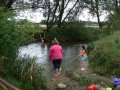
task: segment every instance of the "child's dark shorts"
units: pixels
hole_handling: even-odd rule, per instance
[[[55,59],[54,61],[53,59],[53,63],[54,69],[59,69],[61,66],[61,59]]]

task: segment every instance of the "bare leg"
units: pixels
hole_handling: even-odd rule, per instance
[[[58,76],[58,69],[55,69],[54,72],[54,76]]]
[[[85,68],[86,62],[84,61],[82,61],[82,66],[81,70],[85,70]]]

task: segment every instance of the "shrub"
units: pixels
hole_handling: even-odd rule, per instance
[[[35,42],[38,40],[36,39],[40,39],[38,35],[35,39],[35,35],[38,34],[44,30],[39,26],[36,24],[32,24],[34,23],[29,22],[26,20],[22,20],[20,21],[19,21],[16,23],[17,29],[20,33],[21,41],[21,45],[23,45]]]
[[[68,23],[64,23],[63,27],[61,28],[56,27],[51,30],[48,31],[50,32],[45,32],[47,38],[52,39],[55,37],[57,37],[60,41],[65,42],[65,41],[69,42],[70,41],[74,42],[79,41],[79,28],[82,28],[83,26],[79,24],[81,23],[76,22],[72,23],[74,22],[70,22]]]
[[[94,43],[94,48],[92,52],[91,52],[89,56],[90,62],[91,67],[97,72],[101,74],[107,75],[111,75],[109,74],[119,76],[120,74],[120,72],[118,72],[118,68],[120,68],[120,35],[119,37],[120,32],[118,32],[114,33],[115,34],[109,36]]]
[[[59,38],[60,42],[61,41],[67,42],[65,41],[70,42],[89,42],[99,39],[101,36],[102,38],[104,34],[105,36],[104,32],[94,28],[85,28],[83,23],[79,22],[67,22],[69,23],[65,23],[62,28],[58,28],[56,27],[51,30],[48,30],[50,31],[45,33],[48,39],[49,38],[51,39],[55,37]]]
[[[0,69],[1,69],[0,71],[1,75],[5,76],[3,75],[8,72],[7,69],[9,70],[10,66],[11,66],[15,59],[17,54],[16,53],[18,49],[20,44],[19,41],[20,43],[19,32],[16,30],[15,23],[16,22],[7,20],[9,16],[10,18],[12,14],[12,12],[10,13],[11,12],[6,12],[6,13],[1,11],[0,16],[0,65],[1,63]],[[6,65],[7,64],[9,65]]]
[[[109,18],[108,24],[109,32],[120,31],[120,14],[118,13],[119,14],[115,13],[109,17]]]
[[[23,38],[21,38],[21,35],[23,35],[23,32],[29,32],[38,32],[33,30],[37,29],[34,27],[30,27],[30,29],[29,28],[29,25],[26,26],[25,29],[20,29],[23,28],[24,28],[24,26],[23,24],[22,27],[19,27],[20,23],[19,26],[15,21],[7,19],[11,17],[11,13],[9,12],[2,12],[1,7],[0,10],[0,76],[4,78],[10,82],[11,83],[19,87],[23,90],[46,90],[46,81],[42,74],[42,70],[40,66],[37,64],[36,64],[34,59],[16,60],[18,55],[17,56],[18,49],[21,43],[21,40],[23,40]],[[27,30],[25,31],[21,31],[23,30]],[[24,40],[23,44],[25,42]]]

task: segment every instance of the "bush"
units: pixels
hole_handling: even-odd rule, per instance
[[[39,26],[36,24],[32,24],[34,23],[29,22],[26,20],[20,20],[22,21],[18,21],[16,24],[17,28],[20,33],[21,41],[21,45],[23,45],[35,42],[39,39],[41,38],[38,36],[35,38],[35,35],[41,33],[39,32],[43,32],[43,29]]]
[[[57,39],[63,42],[67,41],[68,42],[72,41],[73,42],[79,41],[79,34],[80,36],[79,31],[80,31],[79,28],[83,28],[83,25],[79,25],[81,24],[78,22],[71,22],[67,23],[64,23],[63,27],[61,28],[56,27],[51,30],[50,29],[48,33],[48,31],[46,32],[45,33],[47,38],[49,39],[53,39],[55,37],[59,38]]]
[[[110,28],[109,33],[111,31],[112,32],[116,31],[120,31],[120,14],[115,13],[115,14],[110,16],[109,19],[108,23],[109,21],[108,25],[110,25],[109,28]]]
[[[104,33],[104,32],[94,28],[85,28],[83,23],[79,22],[67,22],[69,23],[65,23],[62,28],[58,28],[56,27],[51,30],[50,31],[45,33],[47,38],[53,39],[51,38],[57,37],[60,41],[64,42],[68,41],[66,42],[85,42],[83,43],[87,42],[91,42],[100,38],[101,37],[103,37]]]
[[[27,24],[24,28],[24,25],[20,26],[19,27],[20,23],[19,24],[12,20],[8,20],[8,18],[12,17],[12,12],[2,12],[2,10],[0,7],[0,77],[1,77],[8,81],[14,85],[18,86],[19,87],[23,90],[45,90],[47,89],[46,85],[46,81],[42,74],[42,70],[40,66],[37,64],[36,63],[34,59],[17,60],[18,54],[17,56],[18,49],[21,43],[21,39],[23,42],[23,38],[26,37],[26,34],[28,31],[28,34],[32,32],[36,33],[38,29],[35,31],[33,31],[37,28],[28,25]],[[24,37],[20,36],[22,35],[25,35]],[[26,30],[26,31],[22,31],[22,30]],[[24,39],[24,41],[23,44],[25,41]],[[33,25],[32,23],[31,25]],[[24,32],[24,34],[22,33]]]
[[[120,32],[118,32],[114,33],[115,34],[109,36],[94,43],[94,48],[92,52],[91,52],[89,56],[90,62],[90,64],[93,69],[94,70],[99,73],[102,74],[107,75],[111,75],[109,74],[113,75],[120,76],[120,72],[117,71],[119,71],[118,68],[120,68],[120,35],[119,37]]]
[[[0,16],[0,62],[1,66],[0,67],[0,71],[1,75],[5,76],[4,74],[8,72],[7,69],[9,70],[9,69],[14,61],[17,55],[17,53],[16,53],[19,47],[20,43],[20,39],[19,35],[20,36],[18,31],[16,30],[15,23],[16,22],[7,20],[9,16],[10,17],[12,15],[12,11],[10,14],[10,12],[6,12],[6,13],[1,11]],[[9,63],[8,64],[8,65],[5,64]]]

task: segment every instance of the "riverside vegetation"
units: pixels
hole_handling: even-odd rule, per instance
[[[37,64],[36,63],[34,57],[33,59],[29,58],[24,59],[24,60],[19,58],[18,60],[17,56],[18,58],[18,49],[20,46],[21,45],[30,43],[35,41],[34,37],[34,33],[39,32],[37,31],[41,32],[41,30],[39,27],[38,29],[34,27],[38,27],[31,23],[23,22],[17,22],[14,20],[12,20],[12,17],[15,15],[14,12],[8,11],[9,12],[4,12],[2,7],[0,7],[0,42],[0,77],[4,78],[6,80],[12,84],[18,87],[23,90],[46,90],[47,88],[46,83],[47,83],[45,79],[42,74],[42,67]],[[11,18],[11,20],[8,20],[8,18]],[[1,86],[0,88],[1,90]]]
[[[35,58],[32,59],[28,57],[29,58],[23,59],[17,58],[18,50],[19,46],[21,45],[28,44],[32,42],[36,42],[37,41],[34,37],[35,34],[43,31],[44,30],[37,25],[29,22],[25,20],[16,22],[14,19],[8,20],[8,18],[12,18],[15,14],[14,12],[4,12],[2,7],[0,7],[0,34],[0,47],[1,45],[0,54],[0,73],[1,77],[8,81],[14,85],[22,89],[23,90],[47,90],[47,82],[45,78],[42,74],[43,68],[37,64],[36,65]],[[102,75],[120,76],[120,50],[120,35],[119,28],[120,27],[114,28],[116,24],[119,26],[119,22],[115,24],[112,27],[110,31],[106,30],[101,30],[94,28],[86,28],[84,27],[84,23],[78,22],[68,22],[70,23],[65,22],[62,28],[58,28],[56,27],[49,31],[45,31],[46,38],[51,39],[56,36],[61,42],[80,42],[91,43],[88,45],[89,61],[90,65],[93,69],[96,72]]]

